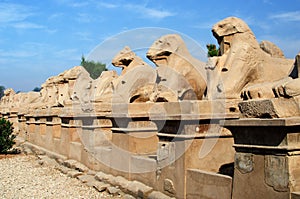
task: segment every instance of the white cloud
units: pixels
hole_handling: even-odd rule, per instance
[[[77,48],[72,48],[68,49],[63,49],[55,52],[54,55],[55,57],[59,58],[63,58],[67,60],[78,60],[79,62],[81,55],[81,54],[78,50]]]
[[[271,19],[277,19],[281,20],[288,21],[300,22],[300,11],[295,11],[293,12],[287,12],[279,14],[275,14],[270,16]]]
[[[48,28],[44,29],[45,31],[46,32],[49,34],[53,34],[57,32],[59,30],[55,29],[51,29]]]
[[[8,50],[2,49],[0,49],[0,58],[10,59],[12,61],[23,60],[27,58],[34,57],[35,61],[36,60],[43,55],[49,55],[49,53],[52,53],[53,49],[54,48],[49,45],[44,43],[32,42],[23,42],[25,43],[20,43],[12,48]]]
[[[90,32],[77,32],[73,34],[76,36],[74,37],[78,38],[78,40],[88,41],[92,41],[91,34]]]
[[[178,13],[167,11],[168,10],[163,10],[151,8],[147,8],[147,7],[143,5],[127,4],[124,6],[131,11],[137,12],[137,13],[141,14],[142,17],[158,19],[162,19],[168,17],[174,16]]]
[[[62,4],[72,7],[83,7],[88,5],[89,3],[88,1],[82,2],[74,0],[54,0],[56,3],[62,5]]]
[[[89,5],[89,3],[87,2],[73,2],[75,3],[71,3],[70,6],[73,7],[83,7]]]
[[[98,5],[100,7],[108,8],[112,9],[110,8],[116,8],[120,6],[117,4],[108,3],[104,2],[99,2]]]
[[[57,19],[63,16],[65,14],[61,13],[55,13],[51,15],[47,18],[50,20],[52,20]]]
[[[12,27],[19,29],[43,29],[46,27],[44,26],[33,23],[27,22],[21,22],[19,23],[12,24]]]
[[[273,5],[273,2],[270,0],[263,0],[263,3],[271,5]]]
[[[32,10],[30,7],[27,7],[19,4],[5,3],[0,3],[0,11],[1,9],[0,16],[0,23],[4,24],[12,22],[16,22],[25,20],[28,17],[32,15],[33,15]]]
[[[18,29],[46,29],[46,27],[45,26],[30,22],[26,20],[31,16],[35,15],[35,14],[32,7],[26,6],[20,4],[6,3],[0,3],[0,11],[1,9],[0,16],[0,27],[12,27]]]
[[[85,23],[89,23],[93,21],[94,19],[90,14],[86,13],[78,13],[76,19],[78,22]]]
[[[177,14],[168,11],[164,11],[153,9],[148,8],[144,8],[145,13],[150,17],[159,18],[163,18],[173,16]]]
[[[36,52],[32,52],[25,50],[19,50],[9,51],[1,50],[0,48],[0,51],[1,57],[5,57],[8,58],[6,57],[15,58],[23,58],[36,56],[37,54]]]
[[[146,4],[140,5],[142,4],[134,4],[130,3],[126,4],[117,3],[99,2],[93,2],[96,3],[98,7],[110,9],[119,8],[124,8],[132,12],[138,13],[141,17],[146,18],[161,19],[177,15],[177,13],[168,11],[169,10],[164,9],[148,8]]]

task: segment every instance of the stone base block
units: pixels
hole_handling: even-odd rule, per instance
[[[288,98],[290,99],[282,98],[273,98],[275,99],[270,99],[254,100],[244,101],[239,103],[239,108],[241,112],[243,117],[250,118],[279,118],[295,116],[300,116],[299,99],[295,98]]]
[[[188,169],[187,172],[187,176],[186,185],[187,189],[186,194],[186,198],[190,199],[209,198],[214,198],[231,199],[232,182],[232,178],[228,176],[223,175],[194,169]]]

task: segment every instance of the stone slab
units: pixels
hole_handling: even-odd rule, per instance
[[[77,142],[70,142],[69,145],[70,146],[69,157],[78,161],[81,161],[81,152],[83,149],[83,147],[81,143]]]
[[[232,178],[228,176],[223,175],[194,169],[188,169],[187,172],[187,181],[186,179],[187,184],[186,185],[187,189],[186,194],[186,198],[192,199],[207,198],[214,198],[231,199],[232,182]]]
[[[229,120],[221,120],[220,123],[221,125],[226,126],[267,126],[265,127],[272,126],[300,126],[300,117],[290,117],[288,118],[275,118],[269,119],[251,118],[245,118]]]
[[[291,194],[291,199],[300,199],[300,192],[294,192],[292,193]]]
[[[282,118],[287,117],[300,116],[300,112],[299,103],[297,99],[295,98],[272,98],[274,99],[269,99],[251,100],[240,102],[238,106],[240,110],[243,117],[250,118]]]
[[[150,103],[119,104],[113,104],[112,117],[117,118],[129,117],[133,118],[144,117],[150,117],[151,120],[162,120],[171,119],[176,120],[187,119],[185,120],[194,119],[200,119],[223,118],[238,118],[239,116],[238,104],[241,100],[219,100],[211,101],[205,100],[201,101],[197,101],[189,100],[191,101],[172,102]]]

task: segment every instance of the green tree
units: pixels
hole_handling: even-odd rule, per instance
[[[4,95],[5,87],[4,86],[0,86],[0,100]]]
[[[11,121],[6,120],[3,118],[1,118],[0,121],[0,153],[8,153],[15,143],[14,139],[16,138],[16,135],[13,134],[13,123],[9,122]]]
[[[106,64],[100,63],[102,62],[87,61],[83,55],[81,59],[81,63],[80,65],[84,67],[89,73],[91,77],[92,78],[94,79],[98,78],[103,71],[107,71]]]
[[[218,56],[219,54],[219,48],[218,50],[215,44],[207,44],[206,46],[208,51],[207,56],[210,57]]]
[[[36,92],[40,92],[41,88],[39,87],[35,87],[32,91]]]

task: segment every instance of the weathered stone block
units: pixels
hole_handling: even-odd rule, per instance
[[[187,186],[186,194],[186,198],[190,199],[209,198],[214,198],[231,199],[232,182],[232,178],[231,177],[215,173],[198,170],[192,169],[188,169],[187,171],[186,188]]]
[[[290,99],[282,98],[275,98],[273,99],[252,100],[244,101],[239,103],[239,106],[241,113],[244,117],[251,118],[279,118],[296,116],[300,116],[300,113],[299,104],[295,98],[288,98]]]

